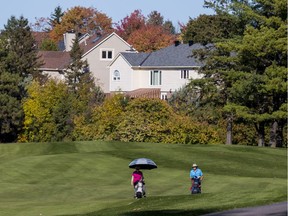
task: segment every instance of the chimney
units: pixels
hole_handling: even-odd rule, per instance
[[[64,41],[65,51],[68,52],[70,51],[73,45],[73,43],[76,37],[75,31],[73,30],[69,31],[64,34]]]
[[[177,41],[174,41],[175,46],[176,46],[180,45],[180,41],[176,40]]]
[[[191,40],[188,41],[189,46],[192,46],[193,45],[193,41]]]

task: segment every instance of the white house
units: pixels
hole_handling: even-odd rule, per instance
[[[203,48],[203,46],[199,44],[182,44],[175,41],[175,44],[157,51],[150,53],[142,53],[120,52],[110,64],[110,83],[109,90],[111,93],[120,91],[128,94],[133,97],[157,97],[157,95],[163,99],[167,99],[171,93],[187,84],[188,80],[191,79],[202,78],[198,73],[199,68],[204,65],[202,63],[197,61],[192,55],[192,50]]]
[[[122,92],[134,97],[156,97],[166,99],[171,93],[187,84],[190,79],[200,78],[198,71],[203,64],[192,57],[192,51],[204,47],[199,44],[182,44],[177,42],[173,45],[151,53],[139,53],[134,50],[131,45],[125,41],[115,33],[101,35],[93,35],[85,34],[78,40],[83,51],[82,60],[87,60],[89,65],[89,69],[94,77],[96,82],[102,89],[105,93]],[[64,39],[65,51],[40,51],[39,55],[44,63],[40,70],[52,77],[61,80],[65,79],[64,73],[71,61],[69,52],[73,44],[73,40],[75,37],[75,33],[69,32],[64,35]]]
[[[89,65],[89,69],[94,77],[97,83],[102,89],[105,93],[109,93],[110,78],[110,74],[108,66],[114,58],[116,56],[121,52],[135,52],[135,50],[125,41],[119,36],[114,32],[110,34],[100,35],[92,35],[86,34],[78,40],[83,51],[82,60],[87,59]],[[39,70],[43,71],[44,74],[48,74],[49,76],[57,79],[64,80],[64,72],[69,64],[70,62],[70,56],[69,52],[73,44],[73,40],[75,37],[75,32],[67,32],[64,36],[65,51],[41,51],[37,54],[41,57],[40,60],[44,63]]]

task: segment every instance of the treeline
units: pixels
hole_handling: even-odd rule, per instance
[[[164,17],[158,11],[153,11],[146,17],[142,14],[141,10],[135,10],[128,16],[127,16],[117,23],[112,23],[112,19],[107,15],[97,10],[96,8],[90,7],[89,8],[78,6],[72,8],[67,11],[63,12],[61,7],[57,6],[49,19],[42,17],[36,19],[36,22],[31,24],[33,31],[47,32],[43,36],[39,43],[39,48],[42,50],[58,50],[58,45],[59,41],[63,40],[63,34],[69,31],[73,30],[80,34],[102,34],[115,32],[122,38],[134,47],[137,51],[148,52],[160,49],[172,44],[177,37],[173,23],[169,20],[164,20]]]
[[[170,106],[166,102],[159,99],[149,99],[141,98],[131,99],[120,94],[116,94],[105,99],[103,103],[95,104],[96,103],[87,104],[87,101],[75,97],[76,95],[70,92],[66,84],[57,82],[53,80],[48,80],[43,87],[38,82],[34,82],[29,86],[28,91],[29,96],[23,103],[25,118],[23,130],[19,137],[19,141],[24,142],[40,142],[70,140],[112,140],[146,142],[181,143],[194,144],[221,143],[216,128],[205,123],[199,123],[193,122],[190,118],[176,114]]]
[[[287,85],[287,9],[282,0],[264,1],[257,0],[240,3],[228,1],[206,1],[205,6],[215,9],[216,15],[202,15],[182,26],[178,40],[199,42],[206,45],[207,49],[191,53],[206,63],[200,71],[203,75],[202,79],[190,81],[188,85],[177,91],[166,101],[139,98],[133,99],[120,94],[105,97],[99,86],[96,86],[90,72],[84,69],[88,67],[87,62],[81,60],[82,51],[79,46],[77,36],[70,54],[72,61],[65,74],[66,82],[51,80],[37,71],[39,64],[37,56],[38,51],[27,20],[21,16],[19,20],[12,16],[1,33],[0,42],[0,142],[38,142],[72,140],[93,140],[98,139],[109,140],[197,144],[219,143],[281,147],[287,146]],[[75,17],[55,9],[55,19],[51,19],[51,35],[55,27],[65,26],[81,31],[92,31],[97,20],[90,23],[87,17],[76,16],[79,7],[75,7]],[[129,16],[122,20],[118,27],[119,34],[124,38],[130,36],[135,32],[145,38],[141,32],[146,28],[150,28],[151,24],[136,10]],[[142,50],[154,50],[160,47],[152,45]],[[140,17],[137,22],[127,22],[132,17]],[[144,23],[145,28],[138,29],[139,20]],[[104,25],[98,31],[112,30]],[[77,22],[67,21],[77,17]],[[165,26],[160,18],[160,26]],[[95,18],[94,10],[91,17]],[[159,18],[157,11],[154,15]]]

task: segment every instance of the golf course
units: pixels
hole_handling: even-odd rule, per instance
[[[0,144],[0,216],[120,216],[126,216],[181,215],[185,216],[200,215],[237,208],[264,205],[287,201],[287,148],[269,148],[245,146],[164,144],[154,143],[136,143],[93,141],[82,142],[29,143],[23,144]],[[133,189],[130,184],[131,174],[133,170],[128,167],[129,163],[136,158],[151,158],[159,168],[151,170],[142,170],[145,177],[147,197],[140,199],[133,199]],[[189,189],[191,185],[189,175],[192,163],[197,163],[204,175],[204,179],[202,183],[202,194],[191,195]]]

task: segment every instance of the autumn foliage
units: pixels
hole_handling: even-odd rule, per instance
[[[112,30],[112,19],[105,14],[98,11],[97,9],[90,7],[89,8],[77,6],[72,8],[66,12],[62,18],[62,19],[61,23],[55,25],[55,27],[51,30],[50,35],[50,36],[54,41],[58,41],[62,39],[64,33],[71,30],[74,30],[78,32],[83,34],[88,33],[92,33],[96,31],[101,32],[111,32]]]
[[[184,117],[176,114],[166,101],[158,99],[137,98],[132,100],[120,94],[106,99],[103,105],[95,107],[92,113],[92,118],[88,119],[83,115],[76,117],[74,123],[75,126],[73,134],[75,140],[93,140],[97,139],[108,140],[116,140],[128,142],[153,142],[172,143],[197,144],[220,143],[219,135],[212,127],[207,124],[193,121],[188,117]]]
[[[151,15],[152,17],[153,11],[149,17],[150,19],[146,20],[145,16],[141,14],[141,10],[135,10],[130,16],[126,16],[116,27],[116,33],[125,40],[133,46],[137,51],[142,52],[149,52],[157,50],[168,46],[172,44],[175,39],[175,35],[170,32],[164,24],[160,21],[152,20]],[[159,14],[156,15],[160,16]]]
[[[150,52],[164,48],[172,44],[175,40],[175,36],[167,32],[162,26],[148,25],[140,29],[133,32],[130,36],[128,40],[128,43],[132,44],[134,48],[140,52]]]

